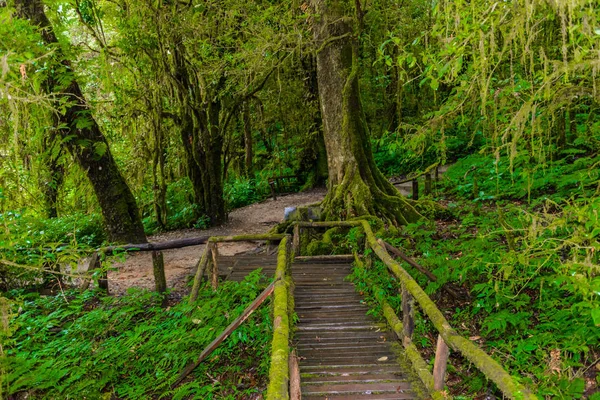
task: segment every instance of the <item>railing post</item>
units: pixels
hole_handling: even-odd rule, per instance
[[[293,250],[294,256],[299,256],[300,254],[300,229],[298,224],[295,224],[293,230]]]
[[[269,183],[268,181],[271,190],[271,194],[273,198],[273,200],[277,200],[275,188],[274,186],[275,184],[274,180],[269,180]]]
[[[418,179],[416,178],[412,180],[412,199],[414,200],[418,200],[419,198],[419,192]]]
[[[429,171],[425,176],[425,195],[431,195],[432,191],[432,179],[431,174]]]
[[[197,264],[196,273],[193,286],[191,292],[189,302],[191,303],[195,301],[197,297],[199,290],[200,284],[206,268],[209,262],[210,252],[210,241],[206,246]]]
[[[414,310],[413,306],[414,300],[406,288],[404,284],[402,284],[401,294],[402,296],[402,303],[403,325],[404,335],[410,339],[412,339],[412,335],[414,330],[415,325],[414,320]]]
[[[165,272],[164,267],[164,259],[162,251],[153,250],[152,252],[153,268],[153,272],[155,280],[155,288],[158,293],[163,293],[166,291],[167,287]]]
[[[218,286],[218,260],[217,262],[218,254],[218,247],[216,242],[211,243],[212,247],[211,246],[212,265],[213,263],[212,270],[212,281],[211,283],[213,290],[216,290]]]
[[[438,391],[443,389],[445,385],[445,376],[447,367],[447,363],[449,356],[449,348],[443,339],[441,335],[438,335],[437,343],[436,352],[433,371],[434,383],[434,390]]]
[[[98,251],[95,251],[91,257],[89,262],[87,271],[88,277],[85,278],[81,286],[81,291],[84,291],[88,289],[91,282],[91,274],[93,270],[102,268],[101,267],[100,258]]]

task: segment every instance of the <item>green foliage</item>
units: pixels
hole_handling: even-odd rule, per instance
[[[518,156],[511,162],[508,156],[496,158],[490,155],[480,154],[473,155],[460,160],[445,176],[446,186],[458,195],[479,201],[498,200],[503,199],[526,200],[533,205],[540,205],[547,201],[559,202],[570,197],[580,198],[593,196],[596,192],[600,176],[597,166],[600,161],[600,156],[592,154],[587,156],[584,149],[579,152],[569,152],[564,157],[546,162],[531,162],[530,158],[525,154]]]
[[[252,178],[253,179],[237,178],[225,184],[224,193],[227,205],[229,210],[239,208],[263,200],[269,189],[266,179]]]
[[[201,291],[197,302],[189,306],[186,300],[166,308],[161,308],[161,295],[132,289],[124,298],[102,297],[97,293],[87,292],[80,294],[71,291],[57,297],[17,296],[21,309],[10,319],[15,333],[6,342],[0,364],[0,368],[9,371],[4,384],[9,394],[26,393],[35,398],[101,398],[112,397],[136,399],[158,396],[168,396],[176,399],[191,398],[237,398],[262,390],[268,371],[269,343],[272,330],[268,307],[262,306],[198,367],[188,379],[173,391],[170,386],[184,367],[190,362],[255,298],[264,286],[260,271],[248,275],[241,283],[224,282],[215,294],[210,287]]]
[[[98,247],[105,242],[105,235],[100,217],[96,215],[73,214],[69,216],[51,219],[41,219],[28,214],[23,214],[8,212],[0,215],[1,228],[0,233],[0,291],[4,291],[14,288],[35,284],[40,284],[44,285],[50,277],[42,270],[51,271],[58,271],[66,266],[76,267],[81,258],[87,255],[92,248]]]

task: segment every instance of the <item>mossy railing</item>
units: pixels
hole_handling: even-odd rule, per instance
[[[190,304],[194,302],[197,298],[201,281],[204,273],[210,269],[211,283],[214,290],[218,288],[218,244],[225,242],[256,241],[280,241],[287,236],[283,234],[255,234],[253,235],[221,236],[213,236],[208,238],[206,247],[196,266],[196,272],[189,300]]]
[[[290,269],[292,256],[291,236],[283,234],[260,234],[258,235],[244,235],[221,237],[212,237],[208,239],[207,245],[197,265],[193,288],[190,297],[190,304],[196,300],[203,275],[212,265],[211,274],[211,284],[215,290],[218,285],[218,243],[227,242],[252,241],[260,241],[279,242],[273,294],[273,337],[271,345],[271,361],[269,371],[269,383],[267,389],[266,399],[271,400],[289,399],[289,362],[290,348],[289,344],[291,327],[290,323],[293,312],[294,304],[290,289],[292,285]]]
[[[268,400],[278,400],[289,399],[289,383],[290,375],[289,370],[290,342],[290,327],[291,315],[293,311],[293,303],[290,296],[291,276],[290,271],[291,259],[292,258],[290,237],[284,237],[279,244],[275,278],[273,320],[273,337],[271,347],[271,362],[269,370],[269,381],[265,398]]]
[[[390,256],[374,235],[369,224],[365,219],[354,221],[306,222],[295,222],[293,243],[295,248],[300,248],[299,236],[301,228],[354,227],[362,227],[366,237],[366,246],[370,247],[393,275],[400,281],[402,288],[402,298],[403,318],[402,322],[382,296],[378,299],[382,304],[385,317],[392,328],[401,339],[407,354],[420,378],[432,393],[432,397],[437,398],[445,397],[441,392],[444,386],[445,371],[450,348],[460,353],[471,362],[509,398],[520,400],[532,400],[538,398],[515,379],[495,360],[468,339],[461,336],[450,325],[440,310],[408,272]],[[422,359],[416,347],[412,342],[412,332],[414,328],[414,323],[412,305],[415,301],[431,321],[433,325],[439,333],[434,364],[433,376],[426,367],[427,363]]]

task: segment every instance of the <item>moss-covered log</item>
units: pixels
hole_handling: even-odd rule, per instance
[[[285,278],[288,274],[287,270],[289,261],[288,256],[289,248],[287,244],[289,239],[286,237],[279,243],[277,265],[275,279],[276,279],[274,293],[274,307],[273,316],[274,320],[273,329],[273,336],[271,348],[271,363],[269,373],[269,382],[266,395],[266,400],[274,400],[289,399],[289,343],[290,327],[288,309],[288,287],[289,281]]]
[[[323,202],[324,217],[329,220],[345,219],[365,215],[375,215],[394,224],[404,224],[415,221],[421,217],[419,213],[382,174],[375,165],[370,142],[370,136],[362,106],[359,87],[359,39],[362,11],[356,8],[361,3],[347,0],[311,0],[317,16],[313,25],[313,35],[318,47],[317,60],[317,73],[323,123],[324,138],[327,152],[329,176],[328,192]]]

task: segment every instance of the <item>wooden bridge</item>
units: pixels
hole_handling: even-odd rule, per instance
[[[251,271],[262,267],[264,275],[275,275],[275,281],[270,287],[274,294],[273,333],[269,382],[265,399],[412,399],[423,398],[444,399],[449,398],[444,390],[446,367],[450,349],[460,353],[500,389],[507,398],[528,400],[537,398],[502,368],[499,364],[476,345],[456,332],[449,324],[441,312],[417,283],[387,252],[383,242],[376,240],[367,221],[346,222],[297,222],[293,224],[293,235],[262,235],[210,238],[198,266],[190,301],[195,301],[202,276],[207,272],[214,288],[218,286],[219,279],[241,280]],[[399,282],[402,295],[402,320],[382,297],[378,298],[388,324],[378,323],[367,314],[368,308],[352,284],[344,279],[350,274],[353,260],[356,268],[366,268],[358,256],[305,257],[299,256],[301,230],[332,227],[361,228],[366,236],[365,246],[373,250],[369,257],[378,257]],[[414,328],[413,305],[419,306],[424,316],[429,318],[439,333],[433,372],[412,342],[412,332]],[[250,255],[224,257],[218,255],[218,243],[244,240],[279,242],[276,254]],[[410,361],[412,368],[397,360],[399,353]],[[374,293],[382,293],[378,288],[367,282]]]

